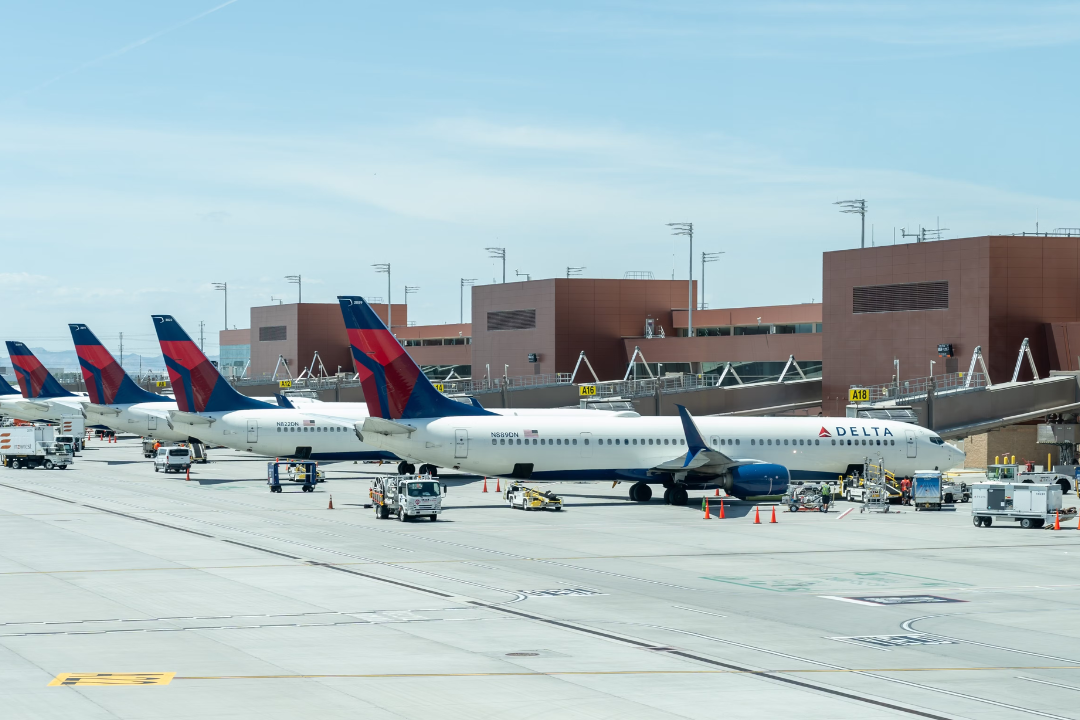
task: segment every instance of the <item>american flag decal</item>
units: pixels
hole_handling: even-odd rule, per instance
[[[315,421],[313,420],[304,420],[303,423],[304,426],[311,426],[315,425]]]
[[[538,431],[534,430],[524,430],[523,432],[525,438],[538,438]]]

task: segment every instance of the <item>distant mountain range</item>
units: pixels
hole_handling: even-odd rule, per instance
[[[55,352],[32,346],[31,350],[43,365],[50,370],[61,369],[67,372],[79,372],[78,356],[75,350]],[[123,360],[123,367],[131,374],[138,374],[140,367],[140,361],[143,372],[164,372],[166,367],[162,355],[146,356],[125,353]],[[13,374],[10,358],[0,355],[0,367],[4,368],[4,374],[9,376]],[[217,362],[218,356],[208,356],[213,361]]]

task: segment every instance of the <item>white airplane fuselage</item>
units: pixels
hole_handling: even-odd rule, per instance
[[[527,475],[533,480],[636,480],[661,483],[664,476],[649,472],[658,465],[686,455],[685,434],[679,417],[625,417],[591,412],[586,416],[463,416],[393,421],[416,429],[408,434],[361,433],[365,442],[411,460],[491,476]],[[909,476],[917,470],[950,469],[963,461],[963,453],[924,428],[898,422],[845,418],[731,418],[705,417],[693,419],[708,446],[734,460],[752,460],[786,466],[793,480],[833,480],[867,458],[900,476]]]

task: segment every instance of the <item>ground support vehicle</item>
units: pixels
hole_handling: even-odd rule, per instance
[[[171,446],[159,448],[154,459],[154,468],[155,472],[186,472],[190,469],[191,463],[191,456],[190,449],[185,447]]]
[[[1069,492],[1074,487],[1075,479],[1061,473],[1051,472],[1040,472],[1028,471],[1026,465],[1016,464],[995,464],[987,466],[986,475],[987,481],[1024,483],[1028,484],[1051,483],[1057,484],[1065,492]]]
[[[48,470],[56,468],[65,469],[73,463],[73,455],[54,439],[54,429],[47,426],[26,425],[0,428],[0,463],[13,469],[27,468],[32,469],[40,466]]]
[[[143,438],[142,443],[142,452],[145,458],[149,459],[155,457],[157,452],[157,446],[166,446],[167,444],[158,441],[152,438]]]
[[[72,445],[75,452],[82,451],[83,440],[86,434],[85,419],[80,415],[62,415],[57,433],[58,436],[70,436],[71,440],[65,440],[61,437],[57,437],[56,442],[68,442]]]
[[[193,441],[188,444],[192,452],[192,462],[202,464],[208,463],[208,460],[205,445],[200,441]]]
[[[942,498],[944,503],[948,504],[962,502],[969,502],[971,498],[971,486],[962,479],[946,474],[942,477]]]
[[[372,481],[369,493],[376,518],[385,519],[394,514],[402,523],[416,517],[425,516],[435,522],[442,509],[442,496],[445,492],[445,487],[428,475],[404,475],[402,476],[378,476]]]
[[[815,483],[807,483],[800,485],[790,485],[788,492],[781,498],[781,504],[787,507],[790,512],[811,511],[828,512],[828,507],[823,501],[823,495],[821,491],[821,484]]]
[[[562,509],[562,500],[550,491],[541,491],[515,482],[508,484],[503,494],[510,507],[516,507],[522,510],[553,510],[558,511]]]
[[[271,492],[278,493],[282,492],[282,484],[301,484],[303,492],[313,492],[315,484],[321,481],[317,462],[308,460],[276,460],[267,463],[268,483]]]
[[[916,511],[923,510],[941,510],[943,498],[942,485],[942,473],[938,471],[917,471],[912,479],[911,498],[911,503]]]
[[[1022,528],[1039,528],[1054,522],[1056,517],[1062,520],[1075,520],[1077,513],[1076,507],[1062,508],[1062,488],[1055,483],[1017,483],[988,482],[975,484],[972,489],[972,510],[973,524],[977,527],[990,527],[995,520],[1019,522]]]

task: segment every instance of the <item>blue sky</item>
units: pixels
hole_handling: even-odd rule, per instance
[[[621,277],[624,271],[650,269],[661,278],[686,275],[686,240],[671,240],[664,222],[694,221],[696,248],[727,253],[709,268],[707,303],[715,307],[819,300],[821,252],[858,245],[858,218],[838,213],[834,200],[866,197],[876,243],[892,243],[893,228],[943,225],[946,237],[1023,231],[1079,225],[1075,82],[1080,6],[1054,3],[843,3],[551,2],[542,4],[305,2],[185,0],[165,3],[9,3],[0,10],[0,271],[5,309],[2,336],[55,350],[70,349],[67,322],[85,322],[112,347],[123,331],[126,351],[157,354],[149,313],[172,313],[193,333],[201,319],[212,332],[223,327],[222,298],[209,283],[228,281],[230,325],[247,326],[248,306],[296,297],[283,275],[302,273],[306,301],[332,301],[337,294],[386,295],[385,279],[370,264],[392,262],[395,300],[406,284],[422,288],[410,298],[410,318],[423,323],[457,322],[459,277],[491,281],[499,272],[482,248],[507,246],[509,275],[562,276],[567,265],[585,266],[588,277]]]

